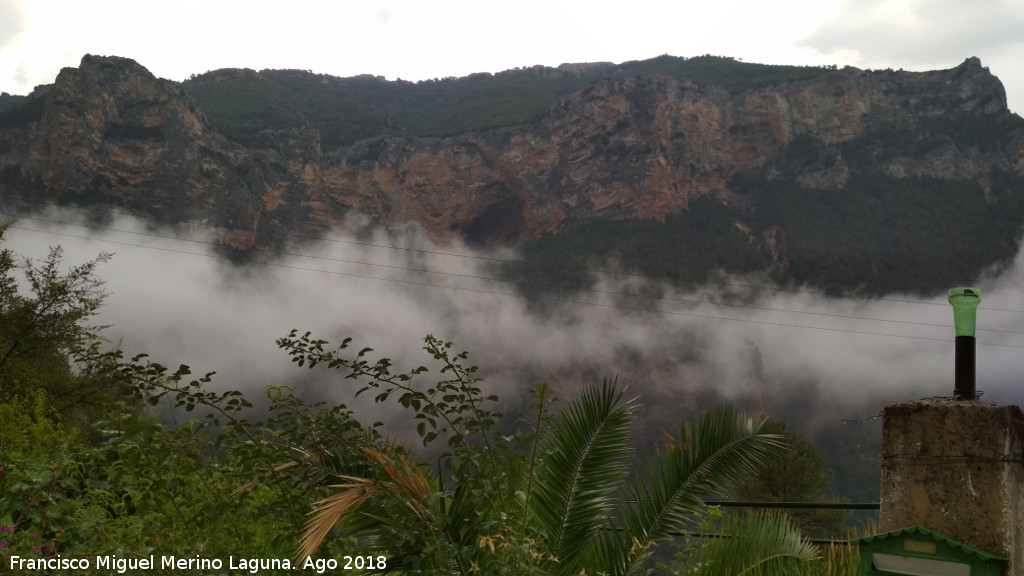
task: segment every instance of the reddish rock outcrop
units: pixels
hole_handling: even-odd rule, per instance
[[[881,130],[918,131],[929,119],[951,116],[1010,118],[1001,84],[974,58],[951,70],[920,73],[837,70],[815,80],[776,85],[732,95],[721,89],[655,75],[602,81],[558,101],[541,121],[510,128],[440,139],[379,136],[341,149],[322,151],[317,131],[303,128],[260,133],[256,147],[244,148],[213,131],[201,110],[176,83],[155,78],[144,67],[126,58],[86,56],[78,69],[64,68],[52,86],[39,87],[32,96],[40,115],[0,129],[0,195],[10,200],[86,203],[120,207],[164,220],[213,227],[229,245],[239,248],[273,244],[292,233],[311,234],[343,225],[346,217],[356,213],[390,228],[419,224],[437,242],[461,237],[475,243],[508,245],[554,232],[569,223],[593,219],[658,218],[685,210],[692,198],[709,195],[729,201],[733,179],[741,175],[770,179],[784,173],[806,188],[841,190],[851,174],[850,159],[842,157],[841,145]],[[995,167],[1024,176],[1024,134],[1016,129],[988,146],[964,146],[940,137],[923,154],[882,155],[872,161],[893,177],[982,178]],[[813,160],[788,161],[784,152],[801,138],[817,150]]]

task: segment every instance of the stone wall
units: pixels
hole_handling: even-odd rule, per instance
[[[1024,576],[1024,417],[1019,407],[966,401],[921,401],[887,406],[884,411],[880,532],[919,526],[1009,560],[1009,576]]]

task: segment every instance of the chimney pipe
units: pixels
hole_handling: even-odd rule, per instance
[[[954,400],[976,400],[976,340],[975,336],[976,316],[976,310],[981,298],[980,289],[961,287],[948,290],[948,300],[953,307],[956,333],[955,344],[955,377]]]

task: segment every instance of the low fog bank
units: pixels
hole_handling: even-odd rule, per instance
[[[526,392],[533,381],[549,381],[561,398],[607,376],[617,376],[643,404],[636,435],[640,442],[656,442],[662,431],[674,432],[680,419],[724,400],[788,421],[791,428],[813,435],[833,463],[877,464],[878,411],[887,403],[953,394],[953,312],[942,296],[929,300],[896,296],[872,300],[830,298],[815,291],[762,288],[758,278],[726,278],[721,285],[686,294],[658,286],[665,295],[660,301],[630,297],[647,281],[626,276],[604,276],[595,290],[550,303],[542,316],[515,294],[515,286],[491,279],[487,264],[493,258],[514,258],[513,254],[483,254],[460,247],[434,247],[415,232],[356,240],[341,235],[316,244],[292,247],[287,255],[266,255],[266,263],[238,267],[215,255],[209,238],[200,233],[186,240],[120,216],[96,229],[72,224],[74,213],[55,212],[22,220],[6,233],[6,246],[23,255],[42,259],[50,245],[63,245],[69,266],[111,251],[115,256],[98,270],[110,294],[96,323],[110,325],[104,334],[130,354],[146,352],[165,365],[189,364],[195,374],[216,370],[215,387],[242,390],[257,398],[269,384],[289,384],[320,397],[351,405],[366,424],[382,418],[408,433],[409,419],[400,412],[353,399],[354,384],[335,374],[296,368],[274,342],[294,328],[335,343],[352,336],[355,349],[368,345],[403,369],[427,363],[421,340],[429,332],[469,351],[488,387],[501,395],[505,413],[526,411]],[[1020,386],[1024,341],[1024,255],[1011,266],[976,281],[984,296],[979,314],[978,386],[987,401],[1024,404],[1024,389]],[[838,470],[840,487],[849,471]]]

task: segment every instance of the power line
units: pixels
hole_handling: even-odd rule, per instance
[[[834,328],[711,315],[606,303],[547,296],[540,296],[536,298],[558,302],[656,314],[729,321],[772,326],[798,328],[852,334],[921,340],[948,343],[949,339]],[[272,262],[260,262],[264,266],[399,283],[404,284],[505,296],[520,297],[518,293],[467,287],[436,284],[430,282],[396,278],[384,278],[376,276],[304,267]],[[90,240],[140,248],[225,260],[230,260],[227,256],[137,244],[68,233],[34,229],[21,226],[13,226],[10,228],[48,234]],[[978,342],[978,346],[1024,349],[1024,346],[1016,345]],[[177,241],[177,238],[156,236]],[[410,271],[415,271],[406,268],[392,267]],[[181,239],[201,243],[208,242]],[[131,232],[137,234],[150,235],[146,233]]]
[[[397,246],[350,239],[342,239],[316,235],[285,233],[283,237],[311,241],[328,242],[460,258],[506,264],[538,266],[525,260]],[[827,291],[805,288],[781,287],[761,284],[747,284],[724,281],[721,286],[786,293],[828,295]],[[647,279],[643,274],[578,266],[567,266],[574,270],[597,275],[601,274],[620,277]],[[142,235],[219,246],[216,242],[198,240],[133,231],[121,230],[90,225],[94,229]],[[947,307],[946,303],[891,297],[872,298],[872,301]],[[866,318],[780,309],[770,309],[776,311],[841,317],[846,318],[901,323],[895,320]],[[82,208],[86,211],[98,212],[104,215],[114,214],[139,219],[138,215],[127,212],[94,208]],[[289,255],[332,260],[331,258],[279,251],[262,248],[253,249],[273,254]],[[6,214],[7,218],[22,218],[73,226],[73,223],[28,216],[17,216]],[[1024,310],[979,306],[979,310],[1024,314]],[[978,328],[978,330],[1016,334],[1024,334],[1024,332]],[[715,305],[743,307],[738,304],[696,301]],[[912,324],[917,324],[948,328],[950,325],[906,322]],[[568,287],[539,283],[527,283],[534,285],[573,289]],[[370,263],[354,262],[362,265],[385,267],[391,266]],[[691,300],[666,296],[662,299],[685,301]],[[459,274],[425,270],[425,272],[453,275]],[[615,295],[620,293],[608,291],[591,290]],[[509,282],[501,279],[490,279],[495,281]],[[349,261],[333,259],[342,263]]]
[[[429,254],[475,259],[500,263],[536,266],[537,264],[518,259],[511,259],[411,248],[353,240],[333,238],[322,236],[285,233],[284,237],[325,242],[343,243],[362,246],[419,252]],[[828,295],[827,291],[805,288],[782,287],[759,284],[748,284],[725,282],[720,285],[740,288],[805,294]],[[638,273],[573,266],[572,269],[593,274],[601,274],[642,279],[648,279],[648,277]],[[909,299],[885,297],[872,300],[946,307],[947,303],[942,303]],[[979,309],[997,311],[1019,313],[1024,314],[1024,310],[983,307],[979,306]],[[118,213],[128,216],[138,217],[128,213]]]
[[[287,256],[389,269],[407,272],[434,274],[515,285],[527,285],[580,291],[619,297],[636,298],[640,296],[619,291],[590,288],[584,289],[539,282],[529,282],[461,273],[361,261],[264,248],[253,248],[257,251],[274,256]],[[714,306],[808,315],[813,316],[917,326],[951,329],[951,324],[929,323],[925,322],[879,318],[789,309],[729,302],[719,302],[705,299],[671,296],[662,296],[661,300],[694,304],[705,304]],[[106,227],[95,227],[100,230],[204,245],[215,247],[221,246],[213,241],[164,235],[151,232],[144,232]],[[456,254],[413,249],[391,247],[381,244],[369,244],[367,245],[451,256],[460,256]],[[1008,334],[1024,335],[1024,331],[989,328],[977,328],[981,331]],[[24,217],[26,219],[66,226],[74,224],[68,222],[38,217]],[[470,257],[510,262],[516,261],[474,256]],[[338,242],[349,242],[343,239]]]
[[[862,502],[858,503],[840,502],[775,502],[753,501],[717,501],[707,500],[703,503],[708,506],[736,507],[753,508],[777,508],[800,509],[829,509],[852,510],[880,510],[880,503],[876,502]]]

